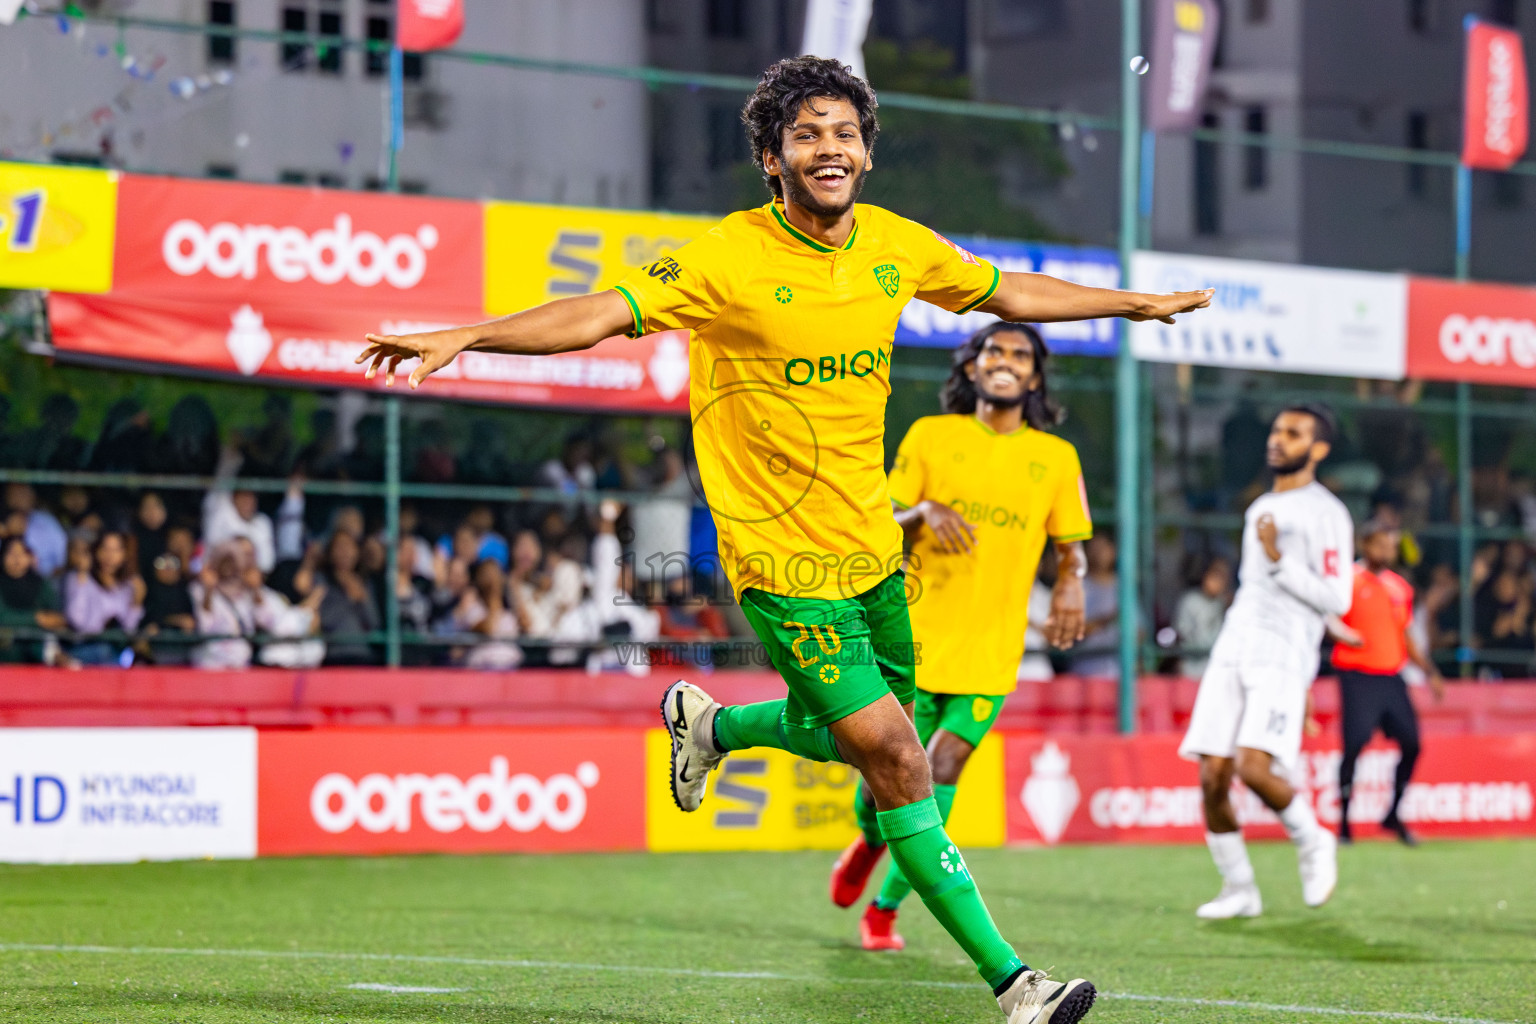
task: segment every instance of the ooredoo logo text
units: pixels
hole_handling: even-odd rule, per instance
[[[1536,325],[1531,320],[1482,316],[1468,317],[1461,314],[1452,314],[1445,317],[1440,326],[1438,337],[1440,350],[1446,359],[1457,364],[1468,362],[1481,366],[1502,366],[1510,364],[1527,369],[1536,367]]]
[[[315,824],[327,833],[340,834],[356,827],[372,833],[411,832],[418,814],[425,827],[442,834],[467,828],[484,834],[505,827],[522,834],[544,827],[556,832],[569,832],[581,825],[587,813],[587,792],[598,784],[600,776],[596,763],[582,761],[572,773],[558,773],[543,779],[528,773],[511,774],[507,757],[493,756],[488,770],[465,779],[452,774],[367,774],[356,780],[343,773],[328,773],[318,780],[310,793],[310,811]]]
[[[411,233],[399,233],[386,238],[375,232],[355,229],[351,215],[337,212],[331,226],[309,233],[300,228],[220,221],[209,227],[192,218],[177,220],[164,232],[160,251],[166,267],[179,276],[190,277],[206,272],[218,278],[255,280],[263,266],[278,280],[289,284],[309,280],[326,286],[346,280],[365,289],[385,282],[397,289],[408,290],[419,284],[427,271],[428,253],[439,244],[439,228],[427,222]]]

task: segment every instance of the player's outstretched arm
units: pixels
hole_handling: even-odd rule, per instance
[[[599,293],[554,300],[524,311],[487,322],[432,332],[395,336],[368,334],[368,346],[355,362],[369,364],[366,375],[370,380],[383,368],[387,386],[392,386],[396,369],[403,360],[420,358],[421,364],[410,373],[409,384],[413,390],[432,373],[447,365],[460,353],[467,350],[512,354],[543,355],[587,349],[604,339],[630,331],[635,324],[628,304],[617,291],[607,290]]]
[[[1209,306],[1213,289],[1163,294],[1143,293],[1078,285],[1042,274],[1024,273],[1002,273],[997,291],[978,308],[1008,321],[1036,323],[1083,320],[1105,317],[1121,317],[1135,321],[1158,320],[1172,324],[1174,315]]]

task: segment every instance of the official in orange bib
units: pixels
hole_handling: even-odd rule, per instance
[[[1356,760],[1377,729],[1400,746],[1392,802],[1381,826],[1396,833],[1405,844],[1414,846],[1416,841],[1399,816],[1399,804],[1410,780],[1420,749],[1418,721],[1400,670],[1410,659],[1426,673],[1437,701],[1443,696],[1443,679],[1407,630],[1412,619],[1413,587],[1390,568],[1401,545],[1398,529],[1380,519],[1365,523],[1360,536],[1361,560],[1355,564],[1351,610],[1328,626],[1337,642],[1331,662],[1339,670],[1342,708],[1343,755],[1339,770],[1340,815],[1339,836],[1344,843],[1352,840],[1349,812]]]

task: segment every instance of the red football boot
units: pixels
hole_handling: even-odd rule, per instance
[[[886,848],[885,844],[871,847],[861,834],[843,852],[834,864],[830,880],[830,895],[835,905],[846,908],[857,902],[865,889],[870,875]]]
[[[904,938],[894,930],[897,909],[885,910],[872,903],[867,906],[860,922],[861,943],[864,949],[871,951],[898,951],[904,949],[905,943]]]

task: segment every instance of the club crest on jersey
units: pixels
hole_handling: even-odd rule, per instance
[[[885,264],[874,268],[873,273],[881,287],[889,297],[895,298],[898,292],[900,283],[900,276],[898,268],[891,264]]]
[[[1038,483],[1043,480],[1047,472],[1046,466],[1038,462],[1031,462],[1029,465],[1029,474],[1032,480]]]
[[[939,241],[948,246],[959,254],[962,261],[974,265],[979,265],[977,260],[974,255],[964,248],[958,245],[936,231],[932,232]]]

